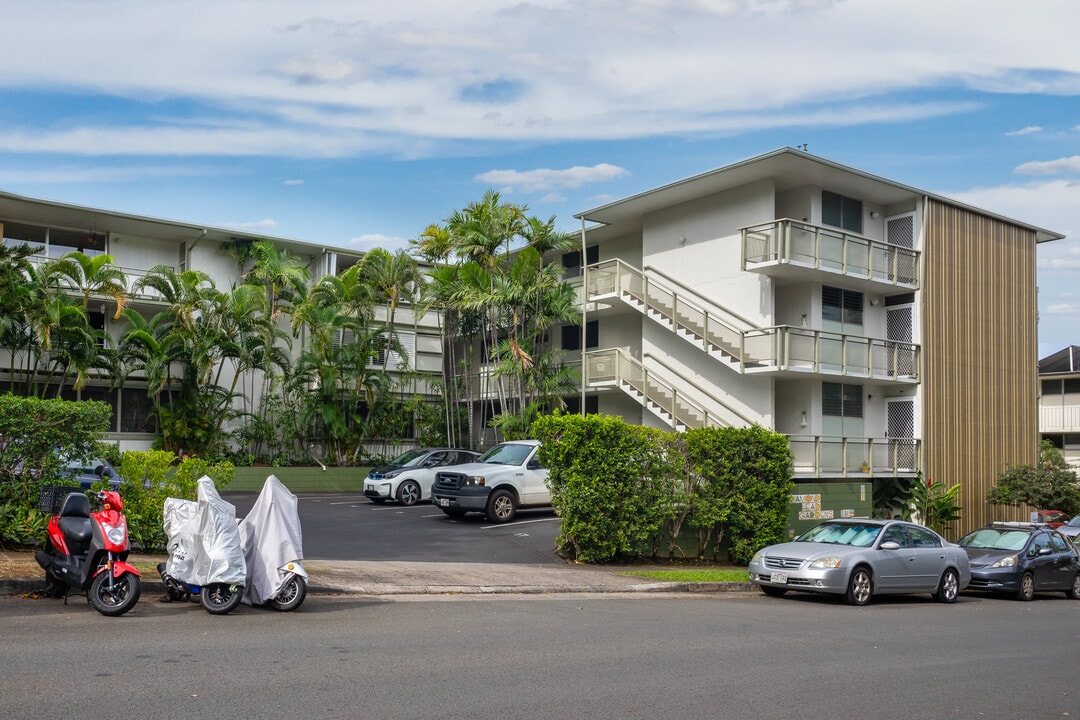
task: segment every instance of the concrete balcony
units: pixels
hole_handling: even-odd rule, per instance
[[[845,285],[868,292],[883,292],[900,288],[915,290],[919,285],[919,251],[872,239],[833,228],[787,219],[777,220],[742,228],[742,266],[744,270],[795,281],[814,280],[825,283],[834,282],[838,274],[849,280]]]

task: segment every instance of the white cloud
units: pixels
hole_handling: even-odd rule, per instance
[[[1051,305],[1042,310],[1042,313],[1048,315],[1069,315],[1080,314],[1080,305],[1070,304],[1054,304],[1056,305]]]
[[[290,186],[296,186],[303,185],[305,181],[302,179],[287,179],[283,181],[283,185]]]
[[[1040,133],[1043,129],[1041,126],[1028,126],[1018,130],[1005,133],[1008,136],[1019,136]]]
[[[378,248],[386,249],[392,252],[409,247],[409,240],[397,237],[380,234],[365,234],[351,238],[347,242],[346,247],[363,251],[367,251]]]
[[[1071,173],[1080,172],[1080,155],[1048,161],[1035,161],[1024,163],[1016,168],[1016,172],[1023,174],[1036,175],[1056,175],[1066,173]]]
[[[507,170],[492,170],[476,176],[474,181],[503,186],[510,189],[517,188],[522,192],[529,193],[561,189],[577,189],[588,183],[607,181],[627,176],[629,172],[623,168],[605,163],[589,167],[575,166],[567,169],[557,170],[543,168],[525,171]]]
[[[54,123],[6,121],[0,148],[14,153],[279,155],[316,158],[389,153],[412,157],[438,152],[444,142],[493,140],[618,139],[685,133],[728,133],[786,125],[849,126],[965,112],[971,103],[899,102],[891,94],[952,87],[998,92],[1080,93],[1080,56],[1074,51],[1073,30],[1080,21],[1080,5],[1071,0],[1019,3],[1014,0],[984,0],[941,4],[939,0],[908,0],[903,14],[879,0],[614,0],[568,3],[563,0],[474,0],[465,13],[455,4],[432,0],[377,4],[338,0],[263,0],[253,14],[249,4],[202,0],[148,3],[132,0],[30,2],[5,18],[4,54],[0,57],[0,88],[93,94],[96,112]],[[102,98],[123,99],[124,106],[110,117]],[[121,51],[85,52],[88,34],[97,46]],[[49,52],[42,52],[40,29],[49,28]],[[904,43],[881,42],[881,28]],[[193,37],[214,53],[192,50]],[[190,107],[205,119],[189,124]]]
[[[567,197],[557,192],[549,193],[536,200],[536,204],[552,204],[565,202],[569,201]]]

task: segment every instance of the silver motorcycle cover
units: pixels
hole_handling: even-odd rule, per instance
[[[179,581],[194,585],[203,586],[214,583],[222,583],[243,585],[246,581],[247,569],[236,522],[235,507],[220,497],[211,478],[204,476],[198,480],[196,502],[167,497],[164,504],[164,529],[169,538],[168,545],[169,558],[166,564],[166,572]]]
[[[276,476],[270,474],[264,483],[262,490],[248,514],[239,524],[241,543],[248,570],[248,580],[242,600],[246,604],[262,604],[277,596],[289,576],[289,572],[282,568],[289,563],[298,563],[303,559],[302,544],[302,533],[296,497]],[[301,567],[298,574],[305,574]]]

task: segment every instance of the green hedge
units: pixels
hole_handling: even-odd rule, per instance
[[[563,520],[557,548],[566,556],[583,562],[596,563],[637,559],[663,553],[672,558],[681,553],[687,531],[695,533],[698,559],[718,560],[725,549],[731,562],[745,564],[758,547],[783,540],[792,481],[792,458],[786,436],[755,426],[748,428],[711,428],[675,433],[629,425],[616,417],[554,414],[537,419],[531,433],[542,442],[541,460],[549,469],[553,505]]]

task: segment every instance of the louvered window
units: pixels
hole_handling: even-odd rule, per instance
[[[822,224],[840,228],[855,233],[862,233],[862,201],[846,197],[827,191],[822,191]]]
[[[851,418],[863,418],[863,406],[861,386],[857,385],[825,382],[822,386],[822,415],[829,416]]]
[[[863,325],[864,294],[860,292],[827,286],[822,286],[822,319],[826,321],[832,321],[856,325]]]

